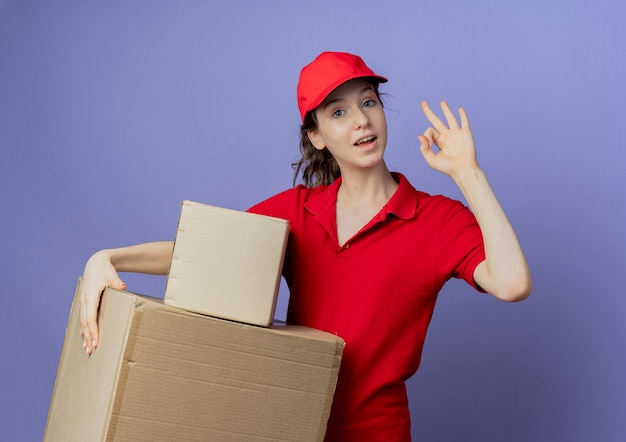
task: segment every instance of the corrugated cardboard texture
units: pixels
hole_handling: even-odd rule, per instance
[[[203,316],[164,305],[162,301],[108,288],[103,296],[100,315],[101,344],[91,357],[85,356],[79,331],[78,298],[74,302],[53,394],[44,441],[285,441],[323,441],[344,343],[339,337],[308,328],[288,325],[265,328]]]
[[[269,326],[273,321],[289,227],[287,221],[280,219],[187,201],[183,201],[165,295],[166,304],[217,317],[262,326]]]

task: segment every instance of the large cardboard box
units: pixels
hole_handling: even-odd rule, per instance
[[[167,280],[165,295],[165,304],[217,317],[262,326],[269,326],[273,322],[289,228],[286,220],[188,201],[183,201],[174,246],[172,262]]]
[[[167,306],[160,300],[108,288],[103,295],[99,315],[101,343],[91,356],[85,355],[80,334],[80,303],[77,293],[72,307],[52,398],[44,437],[44,441],[242,441],[323,441],[344,344],[339,337],[304,327],[287,325],[265,328],[209,317]]]

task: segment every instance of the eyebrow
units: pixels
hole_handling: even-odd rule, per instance
[[[337,102],[339,102],[343,100],[342,98],[338,98],[327,101],[325,104],[324,103],[322,109],[325,110],[331,105]],[[363,94],[364,92],[369,91],[375,92],[375,90],[373,86],[369,85],[365,87],[359,92],[359,94]]]

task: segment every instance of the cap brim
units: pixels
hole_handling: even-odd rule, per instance
[[[305,115],[309,112],[317,108],[328,96],[332,91],[341,85],[351,80],[359,78],[366,78],[375,80],[378,84],[388,82],[388,79],[382,76],[376,75],[351,75],[349,76],[343,77],[327,86],[319,95],[318,98],[310,103],[305,113]]]

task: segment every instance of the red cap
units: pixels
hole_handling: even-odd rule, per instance
[[[365,77],[370,78],[379,83],[387,82],[387,78],[375,74],[359,56],[343,52],[323,52],[312,62],[302,69],[297,88],[297,95],[298,105],[303,123],[307,113],[319,106],[322,102],[335,88],[351,79]]]

